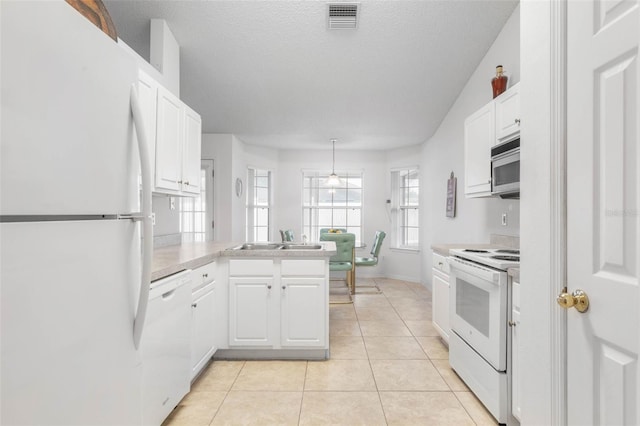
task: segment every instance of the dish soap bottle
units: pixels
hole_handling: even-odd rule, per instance
[[[491,81],[493,92],[493,98],[495,98],[506,90],[507,86],[508,77],[503,74],[503,66],[499,64],[496,68],[496,75]]]

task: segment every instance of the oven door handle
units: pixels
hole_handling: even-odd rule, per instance
[[[494,284],[498,284],[500,280],[500,272],[494,270],[475,263],[465,261],[459,258],[451,256],[447,258],[451,268],[459,270],[469,275],[480,278],[485,281],[490,282]]]

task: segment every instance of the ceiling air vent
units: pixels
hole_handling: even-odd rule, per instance
[[[357,27],[359,3],[328,3],[328,29],[356,29]]]

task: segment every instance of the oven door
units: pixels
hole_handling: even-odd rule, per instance
[[[451,329],[498,371],[506,371],[507,319],[507,273],[454,257],[449,257],[450,271],[450,309]]]

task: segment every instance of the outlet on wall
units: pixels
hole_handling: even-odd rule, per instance
[[[175,210],[176,206],[175,205],[175,197],[169,197],[170,203],[170,210]]]
[[[152,221],[152,225],[155,226],[156,224],[156,214],[153,212],[152,211],[151,217]]]
[[[506,213],[502,213],[501,222],[501,223],[503,226],[507,226],[507,213],[505,212]]]

